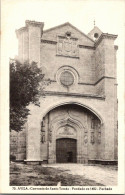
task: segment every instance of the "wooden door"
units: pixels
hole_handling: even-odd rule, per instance
[[[76,142],[77,143],[76,139],[66,138],[60,138],[62,139],[57,139],[56,142],[56,162],[59,163],[75,163],[77,162],[76,157],[77,150],[77,146]]]

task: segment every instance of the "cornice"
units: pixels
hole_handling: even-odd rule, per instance
[[[97,81],[94,83],[84,83],[80,82],[77,84],[82,85],[89,85],[94,86],[98,84],[101,80],[106,79],[115,79],[117,78],[113,77],[104,76],[102,77]],[[56,80],[51,80],[51,82],[56,82]]]
[[[95,47],[93,46],[81,45],[79,45],[79,48],[91,49],[95,50]]]
[[[60,92],[49,91],[45,91],[45,95],[52,96],[62,96],[66,97],[69,96],[70,98],[70,96],[74,97],[78,97],[79,98],[80,97],[91,98],[94,99],[92,98],[96,99],[105,100],[105,96],[100,96],[92,94],[88,94],[74,93]]]
[[[94,46],[80,45],[77,46],[80,48],[82,48],[95,50],[96,48],[100,43],[103,39],[111,39],[115,40],[117,37],[117,35],[108,34],[104,34],[104,32],[97,41],[98,42],[95,42]],[[57,44],[57,41],[47,40],[41,39],[41,42],[44,43],[51,44],[55,44],[53,45]],[[115,46],[116,51],[118,48],[118,46]]]
[[[57,43],[57,41],[48,40],[42,39],[41,40],[42,43],[52,44],[56,45]],[[78,45],[79,48],[91,49],[95,50],[95,47],[91,46],[83,45]]]
[[[55,55],[59,57],[63,57],[74,58],[79,59],[79,57],[77,56],[70,56],[62,54],[57,54]]]
[[[92,83],[84,83],[80,82],[77,84],[82,85],[90,85],[94,86],[96,84]]]
[[[117,35],[105,33],[102,33],[100,37],[102,36],[104,38],[114,39],[114,40],[119,36]]]
[[[96,81],[94,85],[98,84],[101,80],[106,79],[115,79],[117,78],[113,77],[104,76],[102,77],[97,81]]]
[[[117,78],[113,77],[104,76],[102,77],[97,81],[94,83],[83,83],[79,82],[78,84],[83,85],[90,85],[94,86],[98,84],[101,80],[106,79],[115,79]]]
[[[102,33],[98,40],[95,42],[94,46],[97,47],[102,40],[105,39],[110,39],[115,40],[116,39],[118,35],[115,35],[106,33]]]
[[[43,22],[39,22],[27,20],[25,22],[26,27],[29,26],[35,26],[36,28],[36,26],[40,27],[44,27],[44,23]]]
[[[42,44],[43,43],[52,44],[56,45],[57,43],[57,41],[54,41],[41,39]]]

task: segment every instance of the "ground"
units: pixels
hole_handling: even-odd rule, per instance
[[[10,167],[10,185],[13,186],[54,186],[58,185],[67,186],[107,186],[105,185],[112,186],[117,185],[117,167],[115,166],[109,166],[97,165],[93,166],[93,165],[72,164],[68,164],[38,165],[28,165],[21,163],[11,162]]]

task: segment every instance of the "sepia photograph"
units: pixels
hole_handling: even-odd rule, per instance
[[[2,0],[2,30],[3,34],[1,43],[3,47],[1,69],[1,90],[4,94],[1,99],[2,126],[1,151],[1,175],[0,192],[9,193],[39,193],[43,194],[52,193],[56,193],[101,194],[124,193],[124,164],[125,160],[124,151],[124,76],[124,45],[125,27],[124,29],[125,4],[125,0],[93,0],[73,0],[69,1],[65,0],[25,0]]]

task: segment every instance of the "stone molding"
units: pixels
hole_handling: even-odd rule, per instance
[[[89,159],[88,162],[88,164],[95,164],[108,165],[118,165],[118,161],[116,160],[109,160],[95,159]]]
[[[77,46],[80,48],[82,48],[95,50],[96,48],[100,43],[103,39],[111,39],[115,40],[116,39],[118,35],[115,35],[106,33],[102,33],[98,40],[96,41],[98,42],[95,42],[94,46],[80,45]],[[51,44],[57,44],[57,41],[47,40],[42,39],[41,42]],[[115,47],[116,51],[118,48],[119,47]]]
[[[53,124],[57,124],[57,128],[58,128],[67,124],[73,126],[77,127],[75,128],[79,127],[79,129],[85,129],[85,128],[81,122],[75,118],[70,116],[68,112],[67,115],[64,119],[59,119],[57,118],[51,121],[50,126],[51,129]]]
[[[100,37],[97,42],[96,42],[94,47],[92,46],[82,45],[78,45],[79,48],[89,49],[96,50],[96,48],[102,40],[106,38],[113,39],[115,40],[116,37],[117,39],[117,35],[113,35],[116,36],[115,38],[114,36],[114,38],[110,36],[108,37],[109,36]],[[57,41],[47,40],[41,39],[41,43],[44,43],[56,45],[57,43]],[[69,56],[61,54],[57,54],[56,56],[60,56],[74,58],[80,58],[77,56]],[[118,46],[115,45],[114,48],[116,50],[118,50]],[[24,27],[18,30],[23,30],[21,29],[25,30],[23,28],[26,28]]]
[[[97,41],[96,43],[95,41],[95,47],[97,47],[103,39],[110,39],[115,40],[116,39],[118,35],[115,35],[106,33],[102,33],[98,40]]]
[[[92,86],[96,84],[90,83],[84,83],[80,82],[77,84],[82,85],[92,85]]]
[[[41,39],[42,44],[43,43],[52,44],[56,45],[58,43],[55,41],[47,40]]]
[[[74,58],[79,59],[79,57],[77,56],[69,56],[62,54],[57,54],[55,55],[59,57],[63,57]]]
[[[104,76],[102,77],[97,81],[94,83],[84,83],[80,82],[77,84],[84,85],[90,85],[94,86],[98,84],[101,80],[106,79],[117,79],[114,77],[110,77]]]
[[[102,77],[97,81],[94,83],[86,83],[78,82],[79,85],[90,85],[94,86],[98,84],[101,80],[106,79],[117,79],[114,77],[110,77],[104,76]],[[56,80],[51,80],[51,82],[56,82]]]
[[[95,83],[94,85],[98,84],[101,80],[106,79],[115,79],[117,78],[113,77],[104,76],[102,77],[96,82]]]
[[[73,93],[59,92],[49,91],[45,91],[45,95],[52,96],[68,96],[81,97],[92,98],[96,99],[105,100],[105,96],[100,96],[91,94],[87,94]]]
[[[47,115],[47,113],[48,113],[54,109],[61,106],[66,105],[70,105],[74,104],[72,105],[77,105],[87,109],[95,115],[96,115],[99,120],[100,120],[101,124],[103,127],[104,129],[104,119],[101,115],[101,113],[100,115],[96,109],[91,106],[91,108],[89,105],[81,103],[78,99],[75,99],[75,101],[62,101],[59,103],[55,103],[54,101],[53,105],[49,106],[43,113],[40,117],[41,119]],[[72,114],[68,111],[69,116],[72,118],[74,118],[74,116],[72,116]],[[87,132],[86,130],[86,126],[88,125],[84,124],[85,132]]]
[[[84,134],[84,128],[82,124],[81,126],[81,122],[76,119],[73,118],[73,119],[69,116],[65,117],[67,118],[61,119],[56,120],[58,119],[54,120],[56,121],[51,121],[49,129],[50,127],[52,134],[52,138],[49,149],[49,155],[48,160],[49,158],[49,164],[50,162],[52,163],[56,163],[56,139],[65,138],[72,138],[78,140],[77,143],[77,162],[80,163],[80,158],[82,154],[81,151],[82,140],[81,137],[82,139],[82,134]],[[64,127],[66,124],[67,126],[67,124],[75,130],[76,134],[75,136],[69,135],[71,136],[58,136],[57,133],[60,127]]]
[[[64,86],[61,82],[60,80],[61,76],[62,73],[66,71],[70,72],[72,75],[74,79],[74,81],[72,85],[76,85],[77,84],[79,79],[79,75],[76,69],[70,66],[65,66],[67,65],[60,67],[57,71],[55,77],[56,80],[58,84],[62,85],[63,86]]]
[[[90,49],[95,50],[95,47],[84,45],[78,45],[80,49],[81,48]]]
[[[25,22],[26,27],[31,26],[33,26],[38,27],[36,26],[41,27],[43,28],[44,27],[44,23],[43,22],[39,22],[27,20]]]
[[[41,43],[53,44],[56,45],[57,43],[57,41],[48,40],[42,39],[41,38]],[[84,45],[78,45],[79,48],[82,48],[95,50],[95,47]],[[62,55],[57,54],[57,56],[71,57],[78,58],[80,57],[74,56],[67,56],[60,54]]]

